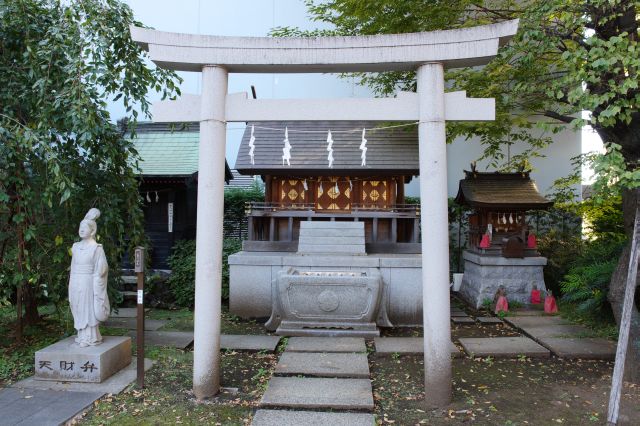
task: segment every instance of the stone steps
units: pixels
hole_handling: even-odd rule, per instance
[[[299,375],[319,377],[350,378],[369,378],[369,368],[366,354],[360,353],[324,353],[302,352],[284,352],[281,356],[275,370],[275,375]]]
[[[366,352],[366,347],[364,339],[356,337],[335,337],[328,339],[324,337],[289,337],[286,349],[287,352],[346,352],[359,353]]]
[[[298,254],[339,254],[366,255],[364,222],[355,222],[315,221],[317,222],[301,221],[298,249]],[[336,236],[337,233],[341,234]]]
[[[362,413],[313,412],[311,411],[294,411],[276,410],[260,409],[255,414],[252,424],[258,426],[279,426],[294,425],[317,426],[324,426],[328,425],[337,426],[372,426],[375,421],[373,415]]]
[[[331,338],[321,337],[290,337],[285,351],[281,356],[271,379],[252,422],[254,426],[320,425],[369,426],[375,424],[374,415],[365,412],[371,412],[374,407],[371,380],[364,338],[344,337]]]
[[[327,378],[292,377],[272,377],[260,403],[261,407],[345,410],[358,410],[371,411],[374,407],[371,383],[369,379]]]

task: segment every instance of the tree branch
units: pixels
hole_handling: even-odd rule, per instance
[[[557,120],[565,123],[570,124],[575,120],[575,117],[573,117],[557,113],[557,112],[549,110],[545,110],[547,111],[544,111],[543,115]]]

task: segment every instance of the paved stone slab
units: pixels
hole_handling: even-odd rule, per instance
[[[570,338],[545,337],[538,339],[541,343],[552,351],[557,356],[563,358],[597,359],[610,360],[614,360],[616,352],[616,342],[600,338]]]
[[[450,314],[451,317],[468,317],[468,315],[466,312],[462,311],[452,311]]]
[[[369,379],[319,378],[272,377],[264,394],[261,401],[261,407],[282,407],[316,409],[341,409],[372,410],[374,406],[371,383]]]
[[[500,318],[496,317],[476,317],[477,321],[481,324],[486,325],[493,325],[502,324],[503,322]]]
[[[424,350],[422,337],[379,337],[374,339],[376,353],[381,354],[391,354],[395,353],[402,354],[422,354]],[[456,345],[451,342],[450,349],[451,355],[458,357],[462,356],[462,354],[459,350]]]
[[[513,310],[509,312],[514,316],[546,316],[544,310],[540,309],[521,309],[517,310]]]
[[[130,364],[131,360],[131,338],[127,336],[104,336],[102,344],[81,348],[75,341],[75,336],[71,336],[35,352],[35,377],[40,380],[55,380],[100,383]]]
[[[366,347],[364,338],[352,337],[289,337],[285,351],[290,352],[366,352]]]
[[[121,392],[130,384],[136,380],[137,374],[137,364],[136,357],[132,357],[132,361],[128,366],[101,383],[62,382],[36,380],[34,376],[25,379],[13,384],[12,388],[25,389],[48,390],[82,392],[98,392],[104,394],[117,394]],[[145,359],[144,367],[146,371],[153,366],[153,362],[149,359]]]
[[[375,424],[375,419],[372,414],[358,413],[317,412],[309,411],[297,411],[275,410],[259,409],[254,416],[251,425],[256,426],[298,426],[302,425],[309,426],[324,426],[328,425],[337,426],[371,426]]]
[[[256,351],[264,350],[274,352],[280,340],[280,336],[250,335],[221,335],[221,349],[243,350]]]
[[[543,337],[580,337],[576,335],[588,333],[589,329],[580,325],[568,325],[560,324],[558,325],[541,326],[531,327],[522,327],[523,331],[535,339],[539,339]]]
[[[181,349],[188,347],[193,341],[193,332],[163,331],[150,331],[145,333],[145,345],[175,347]],[[134,330],[127,334],[135,340],[136,336],[136,332]]]
[[[452,317],[451,320],[454,324],[475,324],[475,320],[473,318],[466,316],[468,317]]]
[[[481,357],[489,356],[496,357],[516,357],[520,355],[524,355],[530,357],[550,357],[549,350],[530,339],[525,337],[496,337],[494,338],[460,338],[459,340],[465,351],[470,355]]]
[[[506,322],[518,328],[529,327],[570,324],[569,321],[557,316],[530,316],[516,317],[508,316],[504,318]]]
[[[367,355],[363,353],[320,353],[298,352],[285,352],[281,356],[279,361],[275,369],[275,374],[284,374],[293,375],[300,374],[308,376],[331,377],[369,378],[369,369]]]
[[[104,394],[103,392],[77,392],[45,390],[8,388],[0,390],[0,423],[7,426],[18,425],[57,426],[64,423],[83,411]]]
[[[110,318],[136,318],[137,316],[137,308],[119,308],[117,314],[114,310],[110,314]],[[145,308],[145,312],[149,312],[149,308]]]
[[[108,327],[119,328],[125,328],[131,330],[137,330],[137,317],[117,317],[115,318],[111,318],[102,324],[103,325]],[[161,320],[145,319],[144,329],[148,331],[155,331],[159,329],[169,321]]]

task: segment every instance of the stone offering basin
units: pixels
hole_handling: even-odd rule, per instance
[[[372,269],[365,271],[301,271],[292,267],[279,272],[272,288],[273,307],[271,316],[265,327],[271,330],[276,329],[276,333],[282,335],[352,335],[365,336],[380,335],[376,325],[383,286],[382,276],[378,270]]]

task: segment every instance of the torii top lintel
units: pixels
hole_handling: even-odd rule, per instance
[[[231,37],[187,34],[166,32],[132,26],[130,30],[133,39],[149,52],[152,61],[162,68],[183,71],[200,71],[204,65],[219,65],[234,73],[272,73],[367,72],[411,70],[426,62],[441,62],[448,68],[474,66],[486,64],[497,54],[498,48],[507,42],[517,31],[518,19],[495,24],[451,30],[385,35],[305,38]]]

